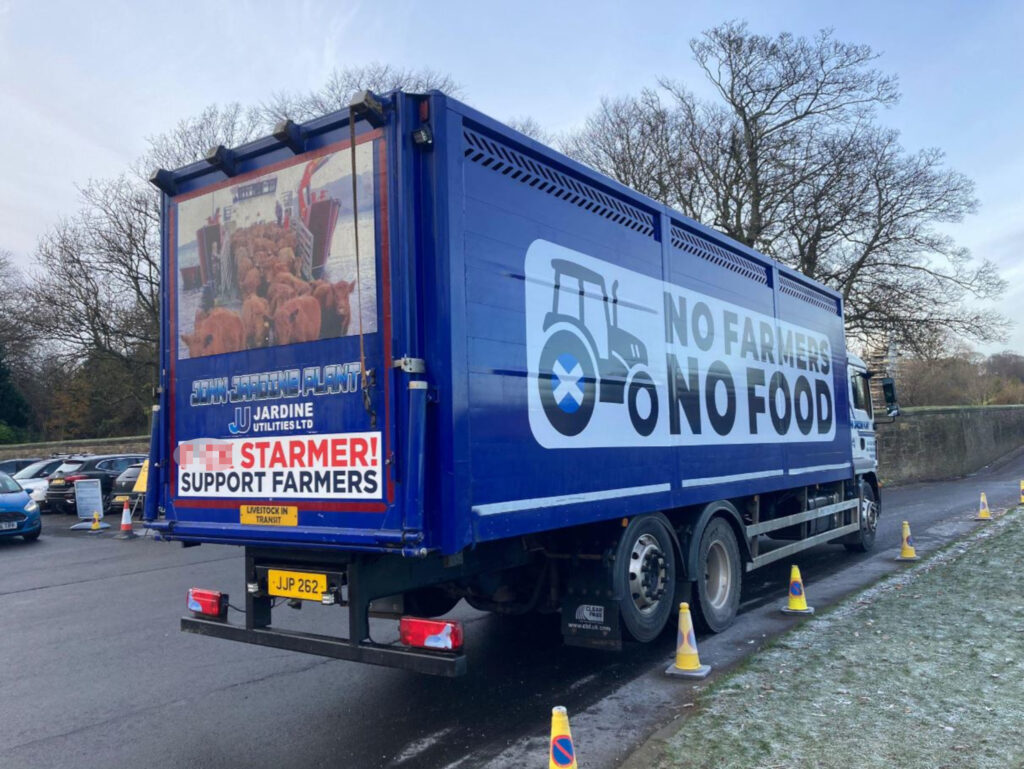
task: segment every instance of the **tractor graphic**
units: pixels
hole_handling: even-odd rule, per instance
[[[645,436],[653,432],[658,416],[657,391],[648,370],[648,351],[642,340],[618,327],[618,280],[612,283],[610,300],[604,278],[601,274],[566,259],[556,258],[550,261],[555,275],[551,310],[545,315],[543,326],[545,339],[540,355],[538,384],[541,404],[550,424],[565,436],[579,435],[589,423],[597,401],[620,404],[628,402],[630,420],[637,432]]]

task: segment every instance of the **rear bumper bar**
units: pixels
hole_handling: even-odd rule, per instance
[[[463,675],[467,669],[467,658],[461,653],[454,654],[423,651],[401,647],[375,644],[367,642],[359,643],[317,634],[267,628],[248,629],[244,627],[215,620],[183,617],[181,621],[181,630],[190,633],[328,657],[407,670],[424,674],[451,677]]]

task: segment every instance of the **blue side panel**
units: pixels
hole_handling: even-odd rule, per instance
[[[852,476],[845,377],[846,357],[839,297],[833,292],[514,133],[482,115],[451,102],[457,120],[448,120],[447,149],[455,175],[450,193],[460,230],[451,232],[452,340],[466,339],[464,353],[452,346],[453,380],[465,379],[468,400],[455,399],[455,455],[471,465],[471,475],[457,477],[455,521],[468,512],[474,541],[482,541],[674,507],[845,478]]]

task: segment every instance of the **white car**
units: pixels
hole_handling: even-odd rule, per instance
[[[13,475],[14,480],[18,482],[21,487],[27,491],[33,501],[40,503],[45,499],[48,483],[48,476],[58,468],[64,461],[64,457],[58,457],[38,461],[24,468]]]

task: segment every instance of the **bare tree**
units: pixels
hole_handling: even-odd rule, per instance
[[[764,230],[777,212],[775,201],[784,196],[788,186],[799,181],[805,145],[800,134],[869,119],[876,107],[894,103],[898,98],[896,79],[869,67],[879,57],[867,46],[844,43],[834,39],[831,30],[822,30],[812,41],[783,33],[774,39],[750,33],[745,23],[729,22],[704,32],[703,36],[690,42],[694,57],[717,92],[732,118],[731,148],[743,170],[744,196],[736,201],[741,212],[728,220],[741,222],[740,230],[729,234],[749,246],[760,242]],[[693,98],[680,87],[665,79],[661,84],[683,103]]]
[[[32,411],[24,396],[22,384],[28,377],[31,369],[31,339],[20,323],[20,303],[22,299],[23,284],[9,252],[0,249],[0,443],[19,440],[22,435],[21,430],[30,426]]]
[[[869,47],[836,41],[828,29],[809,40],[785,34],[772,38],[752,34],[743,23],[730,22],[710,30],[690,44],[696,60],[718,95],[716,102],[701,101],[681,84],[665,78],[659,81],[669,101],[647,90],[637,97],[605,100],[581,131],[564,141],[566,152],[603,172],[839,290],[845,298],[849,333],[865,342],[880,339],[920,352],[948,332],[982,341],[1001,338],[1007,322],[996,314],[975,310],[974,297],[996,298],[1006,287],[989,261],[978,262],[940,230],[945,225],[958,222],[977,209],[970,179],[944,166],[944,156],[937,148],[907,153],[896,132],[879,127],[876,112],[898,100],[896,79],[873,68],[878,57]]]
[[[557,141],[556,136],[542,126],[537,120],[530,116],[523,116],[511,118],[505,122],[511,128],[538,142],[548,145],[554,145]]]
[[[268,133],[273,126],[268,126],[258,108],[247,108],[236,102],[220,105],[209,105],[196,115],[180,120],[172,130],[146,138],[150,148],[136,165],[137,174],[144,180],[154,168],[176,169],[203,158],[210,149],[222,144],[228,147],[236,147]]]
[[[658,94],[651,90],[644,90],[638,97],[604,98],[596,112],[587,119],[582,130],[565,138],[561,143],[562,150],[575,159],[644,194],[666,203],[673,204],[672,181],[676,175],[685,173],[685,159],[680,152],[680,140],[677,115],[663,105]]]
[[[271,127],[281,120],[288,118],[298,122],[303,122],[347,107],[354,95],[363,89],[381,93],[397,89],[413,92],[424,92],[436,89],[457,97],[462,95],[463,89],[451,75],[426,68],[411,69],[378,62],[367,65],[333,70],[322,87],[305,94],[290,92],[278,92],[257,106],[254,111],[264,128]]]
[[[38,421],[49,434],[59,437],[114,435],[146,429],[152,385],[155,381],[159,327],[160,235],[160,196],[146,180],[154,168],[178,169],[204,157],[210,148],[221,144],[233,148],[267,134],[281,116],[304,120],[346,106],[353,92],[364,88],[385,91],[398,86],[410,90],[437,88],[458,94],[459,86],[448,76],[427,70],[413,71],[382,65],[335,71],[321,88],[309,94],[283,94],[252,108],[239,104],[211,105],[167,131],[148,138],[149,148],[130,171],[114,178],[94,180],[80,187],[80,211],[61,220],[40,238],[36,250],[36,266],[26,281],[20,278],[0,252],[0,346],[8,339],[33,339],[31,373],[64,383],[61,388],[44,387],[27,394],[39,416]],[[9,361],[29,360],[26,347],[10,347]]]
[[[0,345],[4,346],[8,355],[18,359],[27,351],[21,342],[25,335],[21,327],[18,310],[22,299],[24,287],[21,275],[14,266],[12,254],[8,251],[0,249]]]

